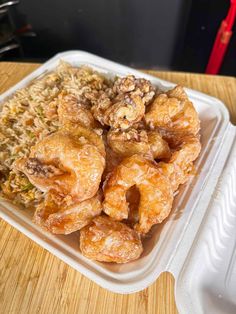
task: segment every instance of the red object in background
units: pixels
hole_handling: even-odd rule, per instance
[[[236,0],[231,0],[231,4],[226,18],[222,21],[215,40],[208,63],[206,70],[207,75],[208,74],[216,74],[218,73],[222,63],[226,50],[232,34],[232,28],[234,24],[236,16]]]

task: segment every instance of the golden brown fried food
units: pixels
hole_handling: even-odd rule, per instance
[[[140,238],[137,233],[126,225],[120,222],[115,221],[108,217],[104,215],[105,216],[100,216],[93,219],[92,223],[81,230],[80,235],[80,247],[82,254],[90,259],[99,261],[103,262],[107,262],[126,263],[139,258],[143,250],[142,244]]]
[[[170,156],[170,150],[167,142],[163,140],[158,131],[147,131],[143,129],[137,129],[132,128],[125,130],[115,129],[111,129],[108,133],[107,137],[108,143],[114,152],[123,157],[128,157],[137,154],[146,155],[152,158],[156,159],[169,158]]]
[[[94,128],[98,127],[98,123],[97,122],[94,118],[90,110],[88,105],[87,107],[84,103],[80,103],[74,95],[63,92],[58,96],[57,103],[58,101],[58,110],[57,108],[59,122],[62,126],[66,124],[71,123],[78,124],[87,128]]]
[[[81,230],[80,246],[82,253],[89,258],[99,261],[125,263],[139,258],[143,250],[141,236],[145,236],[154,225],[163,221],[170,213],[175,193],[181,184],[185,183],[193,171],[193,163],[200,153],[201,147],[199,136],[200,123],[197,113],[182,87],[178,86],[166,92],[159,92],[149,81],[130,75],[109,80],[89,67],[77,67],[61,62],[56,70],[34,81],[30,85],[16,93],[11,100],[6,102],[1,113],[2,128],[0,134],[0,147],[3,151],[0,155],[0,187],[5,197],[28,207],[36,207],[34,222],[44,229],[54,234],[68,234]]]
[[[91,107],[91,111],[95,119],[101,123],[101,125],[105,125],[104,119],[104,115],[106,111],[112,104],[112,100],[115,96],[113,91],[112,88],[107,87],[105,90],[95,91],[94,90],[90,92],[85,94],[86,98],[89,100],[92,105]]]
[[[104,123],[114,128],[126,129],[130,127],[135,123],[139,121],[143,118],[145,111],[145,106],[141,96],[134,93],[132,93],[121,95],[115,99],[112,105],[105,112],[104,119]]]
[[[149,111],[145,115],[145,120],[148,126],[152,129],[156,128],[165,130],[166,135],[170,134],[174,132],[174,136],[181,135],[192,134],[196,135],[199,131],[200,127],[200,122],[196,111],[192,103],[188,98],[186,94],[181,86],[177,86],[171,90],[166,93],[162,93],[158,95],[150,106]]]
[[[106,155],[106,164],[105,169],[103,173],[102,180],[104,181],[107,177],[113,170],[114,168],[118,166],[118,164],[122,161],[123,157],[117,154],[112,150],[108,144],[107,139],[107,133],[105,130],[103,134],[103,139],[105,147]]]
[[[151,101],[154,96],[155,92],[153,87],[150,82],[144,79],[136,79],[133,75],[129,75],[123,78],[117,78],[113,86],[113,90],[117,96],[113,100],[112,105],[106,110],[104,119],[104,123],[114,128],[126,129],[130,127],[134,124],[138,122],[143,118],[145,111],[145,106]]]
[[[200,153],[201,149],[201,144],[198,136],[189,135],[177,140],[181,142],[173,153],[168,163],[162,162],[158,164],[162,170],[164,175],[169,178],[172,185],[173,192],[177,190],[180,184],[184,184],[188,179],[189,175],[191,175],[193,168],[193,161],[196,160]]]
[[[131,156],[135,154],[145,154],[149,152],[150,148],[150,146],[148,142],[148,135],[146,130],[135,130],[137,129],[129,128],[131,129],[124,130],[116,129],[112,129],[108,132],[107,136],[107,140],[109,145],[115,153],[121,156],[126,157]]]
[[[102,210],[101,201],[101,196],[98,194],[91,198],[75,204],[67,206],[62,198],[54,194],[49,192],[46,196],[44,202],[39,205],[36,210],[34,216],[33,221],[38,225],[50,232],[54,234],[69,234],[78,230],[79,230],[90,223],[94,217],[100,214]]]
[[[152,162],[139,155],[134,155],[125,159],[113,170],[106,183],[104,189],[104,196],[103,209],[106,214],[117,220],[128,219],[129,207],[126,197],[127,191],[134,185],[138,188],[140,193],[139,214],[139,222],[135,227],[136,230],[141,233],[147,233],[154,224],[162,222],[169,214],[172,206],[173,198],[173,193],[170,181]]]
[[[16,162],[16,168],[25,173],[31,183],[44,192],[52,191],[67,198],[69,203],[82,201],[94,196],[98,190],[105,164],[105,159],[96,146],[83,136],[75,136],[66,131],[58,131],[39,141],[31,150],[29,158],[22,158]]]
[[[128,218],[126,222],[133,227],[138,223],[139,219],[139,214],[138,209],[140,201],[140,193],[137,187],[136,186],[132,186],[127,192],[126,195],[126,199],[128,203],[129,207],[129,213]]]
[[[108,88],[104,91],[97,91],[86,94],[86,97],[93,103],[92,110],[94,116],[101,124],[110,126],[116,128],[126,129],[130,127],[134,124],[138,122],[143,118],[145,111],[145,107],[152,99],[155,93],[154,89],[150,82],[144,79],[136,79],[134,76],[130,75],[123,78],[118,78],[115,82],[113,88]]]
[[[70,134],[76,138],[85,138],[89,143],[93,145],[97,148],[101,155],[105,157],[105,145],[103,141],[102,135],[98,135],[95,131],[99,130],[97,129],[92,130],[73,123],[66,123],[62,128],[63,131],[65,131]]]
[[[145,79],[141,78],[137,78],[133,75],[126,75],[128,76],[122,78],[118,77],[114,83],[113,90],[116,94],[123,94],[133,92],[141,97],[145,105],[149,104],[150,102],[153,98],[155,94],[155,89],[151,83],[151,82]]]
[[[198,156],[201,150],[201,146],[198,135],[197,135],[200,129],[200,123],[197,112],[181,86],[177,86],[166,93],[159,94],[150,106],[150,110],[146,113],[145,118],[146,123],[148,124],[150,128],[157,128],[163,137],[169,144],[173,151],[172,156],[168,163],[160,163],[159,165],[162,169],[163,173],[169,178],[172,184],[173,191],[176,191],[180,185],[186,182],[193,169],[193,162]]]
[[[154,159],[166,159],[170,157],[171,155],[170,149],[168,144],[162,137],[159,133],[159,132],[155,130],[153,131],[149,131],[147,132],[148,136],[148,141],[150,146],[150,150]]]

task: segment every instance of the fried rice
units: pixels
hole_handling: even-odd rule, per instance
[[[108,80],[100,74],[85,66],[79,68],[73,67],[69,64],[61,61],[57,68],[52,72],[46,74],[33,81],[23,89],[16,91],[16,93],[0,106],[0,196],[4,198],[10,199],[15,203],[24,207],[35,206],[43,199],[43,193],[31,184],[24,174],[14,169],[14,163],[17,158],[28,156],[31,148],[37,141],[58,130],[59,126],[57,111],[57,101],[58,95],[63,92],[74,95],[82,102],[86,102],[87,100],[84,95],[95,90],[104,90],[111,84]]]

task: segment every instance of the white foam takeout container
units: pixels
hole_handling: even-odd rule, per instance
[[[32,213],[18,208],[5,200],[0,199],[0,216],[10,224],[56,256],[101,286],[116,293],[131,293],[142,290],[155,281],[162,272],[167,271],[171,272],[175,278],[175,293],[177,306],[180,313],[236,313],[236,146],[236,128],[230,124],[228,112],[223,103],[217,99],[193,90],[186,89],[198,112],[201,120],[201,132],[202,152],[196,163],[197,175],[180,189],[180,193],[176,197],[172,212],[165,222],[153,228],[152,237],[145,240],[143,255],[139,260],[122,265],[94,262],[81,255],[79,248],[78,233],[65,236],[54,236],[43,231],[31,222]],[[32,80],[46,72],[54,69],[60,60],[64,60],[76,66],[87,65],[109,76],[133,74],[138,77],[143,77],[150,80],[155,85],[163,89],[173,88],[173,84],[110,61],[82,51],[70,51],[56,55],[16,85],[0,96],[1,103],[16,90],[25,86]]]

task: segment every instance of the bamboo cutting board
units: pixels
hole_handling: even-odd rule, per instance
[[[174,278],[168,273],[163,273],[153,285],[141,292],[130,295],[118,295],[101,288],[30,240],[2,220],[0,220],[0,314],[43,313],[68,313],[124,314],[173,314],[177,313],[174,297]],[[231,77],[209,76],[197,74],[165,72],[147,71],[153,75],[198,90],[221,99],[229,108],[232,122],[236,123],[236,79]],[[0,93],[5,91],[39,66],[38,64],[9,63],[1,62],[0,67]]]

